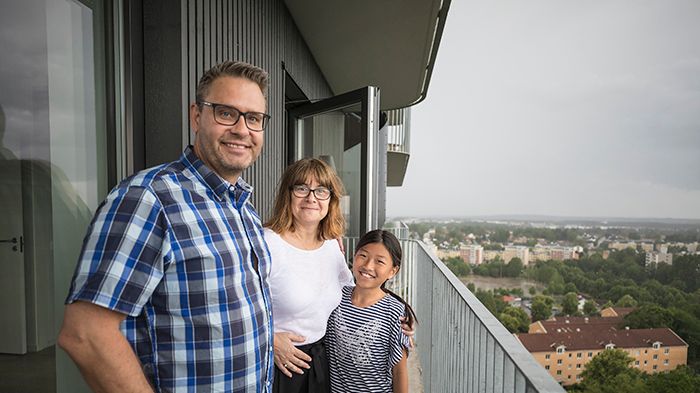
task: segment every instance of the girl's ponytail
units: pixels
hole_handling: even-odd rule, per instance
[[[405,305],[406,311],[404,315],[406,318],[406,323],[413,329],[415,323],[418,323],[418,321],[414,311],[410,305],[402,298],[398,295],[386,288],[382,284],[382,289],[384,292],[389,294],[395,298],[403,304]]]

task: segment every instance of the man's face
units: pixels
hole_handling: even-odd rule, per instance
[[[218,124],[214,117],[213,108],[204,105],[201,109],[193,103],[190,108],[190,119],[191,127],[195,135],[194,152],[204,163],[229,182],[235,183],[243,170],[251,166],[260,154],[264,139],[264,132],[251,131],[247,127],[244,119],[240,117],[235,125],[229,126]],[[204,101],[231,106],[243,112],[266,112],[266,103],[264,95],[256,83],[244,78],[224,76],[214,80]]]

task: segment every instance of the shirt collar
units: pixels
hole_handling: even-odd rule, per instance
[[[232,186],[231,183],[221,177],[204,163],[195,153],[192,145],[189,145],[183,153],[180,159],[183,164],[197,174],[201,178],[202,182],[210,188],[220,200],[225,199],[226,192],[230,189],[234,192],[234,188],[240,192],[252,193],[253,188],[240,177],[237,179],[236,184]]]

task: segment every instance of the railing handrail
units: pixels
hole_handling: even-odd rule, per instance
[[[433,265],[448,281],[471,310],[476,319],[486,328],[494,341],[511,361],[515,367],[525,379],[526,383],[522,391],[542,393],[561,393],[565,391],[540,364],[539,365],[530,353],[524,347],[476,297],[421,241],[413,240],[405,240],[401,242],[414,242],[431,260]],[[428,393],[430,387],[430,380],[424,384]],[[415,283],[410,283],[408,287],[415,287]],[[414,279],[421,279],[414,275]],[[426,347],[431,350],[432,345]],[[435,337],[430,337],[433,342]],[[417,296],[413,293],[411,297]]]

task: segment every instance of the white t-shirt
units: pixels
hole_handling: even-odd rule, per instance
[[[306,341],[294,345],[302,345],[318,341],[325,335],[328,318],[333,310],[340,304],[342,288],[348,285],[354,285],[352,274],[348,268],[344,257],[336,240],[327,240],[317,250],[302,250],[291,245],[274,232],[266,228],[264,234],[272,259],[269,280],[273,311],[274,332],[290,332],[304,336]]]

